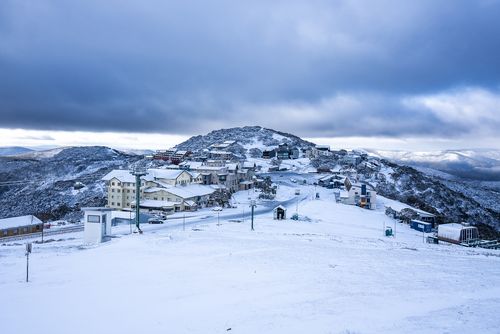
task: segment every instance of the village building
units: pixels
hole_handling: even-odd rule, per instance
[[[23,216],[15,217],[0,219],[0,238],[5,237],[35,233],[41,232],[43,228],[43,222],[34,215],[27,215]]]
[[[293,147],[286,143],[284,143],[279,145],[277,149],[275,149],[276,157],[277,159],[281,160],[298,159],[300,156],[300,151],[297,147]]]
[[[274,149],[270,150],[264,150],[262,153],[262,158],[266,159],[270,159],[276,157],[276,150]]]
[[[191,173],[185,170],[175,169],[149,169],[147,174],[141,178],[140,193],[140,199],[148,200],[149,202],[141,203],[141,207],[152,209],[155,208],[175,211],[192,210],[206,203],[206,193],[213,193],[214,189],[208,188],[203,191],[199,188],[201,181],[201,174],[197,173]],[[135,206],[136,190],[135,177],[131,175],[129,170],[114,170],[102,178],[107,184],[108,208],[121,209],[129,209]],[[185,195],[189,188],[192,192],[192,196],[185,196],[175,197],[176,189],[183,189]]]
[[[376,196],[377,194],[375,190],[371,185],[364,183],[351,183],[350,178],[345,178],[344,184],[345,190],[340,190],[340,202],[344,204],[355,205],[368,209],[376,209]]]

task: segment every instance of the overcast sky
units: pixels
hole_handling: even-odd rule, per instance
[[[236,126],[257,125],[289,132],[325,143],[340,143],[344,146],[423,149],[427,148],[500,147],[500,0],[313,1],[233,1],[144,0],[134,1],[1,0],[0,6],[0,146],[16,144],[26,145],[93,144],[159,148],[172,142],[216,129]]]

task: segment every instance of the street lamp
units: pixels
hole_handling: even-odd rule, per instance
[[[250,204],[251,210],[251,230],[254,231],[254,209],[256,206],[256,201],[254,200],[252,200]]]

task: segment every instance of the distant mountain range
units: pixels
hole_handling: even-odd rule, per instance
[[[369,150],[370,153],[397,163],[415,167],[428,173],[432,173],[432,171],[421,168],[432,169],[448,174],[438,174],[444,178],[449,178],[452,176],[467,180],[492,181],[500,181],[500,150],[486,149],[469,150],[419,151],[415,152],[407,151]]]
[[[14,147],[0,147],[0,156],[14,156],[20,154],[26,153],[34,151],[33,149],[22,147],[12,146]]]

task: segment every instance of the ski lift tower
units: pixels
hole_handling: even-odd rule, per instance
[[[144,168],[137,167],[129,173],[135,176],[135,180],[136,190],[135,192],[136,196],[135,204],[136,202],[135,213],[135,218],[136,226],[140,234],[141,233],[142,235],[142,231],[140,228],[140,195],[141,177],[146,175],[148,174],[146,169]]]

